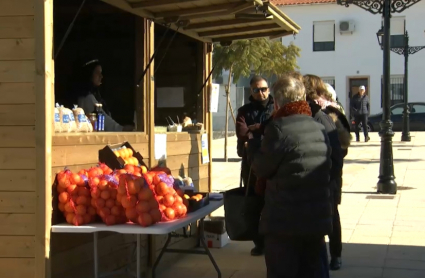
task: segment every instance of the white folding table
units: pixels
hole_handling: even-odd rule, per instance
[[[204,238],[204,218],[219,208],[223,205],[223,200],[210,200],[210,204],[194,212],[190,213],[184,218],[168,222],[158,223],[149,227],[142,227],[138,225],[129,223],[125,224],[108,226],[102,223],[95,223],[87,225],[77,226],[66,224],[52,225],[52,233],[94,233],[94,277],[99,278],[98,263],[98,232],[114,232],[124,234],[132,234],[136,235],[136,250],[137,254],[136,269],[136,275],[132,275],[138,278],[141,278],[141,268],[140,264],[141,258],[140,235],[168,235],[167,240],[152,268],[152,278],[155,278],[156,272],[156,268],[165,252],[174,253],[204,254],[208,256],[217,272],[219,278],[221,278],[221,272],[208,248]],[[195,250],[173,249],[168,248],[171,238],[173,237],[172,232],[185,227],[198,220],[200,220],[199,231],[199,241],[204,250]],[[104,277],[110,275],[102,275]]]

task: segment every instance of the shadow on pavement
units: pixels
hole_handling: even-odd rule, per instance
[[[344,243],[342,254],[342,267],[339,271],[331,272],[331,278],[390,278],[425,277],[425,247],[421,246],[377,244],[373,241],[382,241],[384,237],[374,237],[372,230],[370,235],[359,238],[363,243]],[[264,257],[252,257],[249,253],[253,243],[247,242],[236,242],[232,241],[227,245],[220,249],[210,249],[222,273],[222,278],[262,278],[266,277],[266,269]],[[216,278],[217,274],[207,256],[187,255],[182,255],[171,265],[160,266],[159,278],[184,278],[188,277],[207,278]],[[398,237],[396,241],[408,242],[413,239],[404,240]],[[388,243],[392,240],[388,236]]]
[[[359,142],[361,143],[351,144],[349,148],[355,148],[372,147],[379,147],[382,145],[380,144],[374,144]],[[401,144],[393,143],[393,148],[404,148],[421,147],[425,147],[425,145],[413,145],[413,143],[411,142],[406,142],[406,144]]]
[[[378,163],[381,161],[378,159],[370,159],[366,160],[354,159],[344,159],[344,163],[347,164],[365,164]],[[392,161],[397,162],[414,162],[425,161],[422,159],[395,159]]]

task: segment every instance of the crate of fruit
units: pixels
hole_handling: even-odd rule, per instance
[[[188,200],[189,204],[188,208],[188,212],[193,212],[200,209],[201,208],[207,206],[209,203],[209,193],[205,193],[195,192],[191,190],[186,190],[184,193],[184,198]]]
[[[136,166],[144,166],[149,169],[143,160],[143,156],[133,148],[129,142],[124,143],[111,145],[106,145],[103,149],[99,150],[99,161],[105,164],[112,169],[120,169],[124,168],[124,166],[128,164]]]

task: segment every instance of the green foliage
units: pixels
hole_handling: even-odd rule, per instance
[[[229,47],[224,47],[218,44],[214,45],[213,58],[213,64],[215,68],[213,75],[214,78],[220,77],[224,69],[230,71],[234,83],[238,82],[240,76],[249,77],[252,72],[268,77],[275,75],[279,76],[285,73],[298,69],[296,58],[300,56],[300,49],[292,43],[288,46],[283,45],[280,41],[274,41],[264,38],[258,38],[258,39],[235,41]]]

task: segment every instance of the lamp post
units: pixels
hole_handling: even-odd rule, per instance
[[[391,47],[391,51],[404,56],[404,82],[403,99],[404,103],[403,118],[403,125],[402,132],[401,141],[407,142],[411,142],[410,129],[409,113],[410,114],[408,103],[408,56],[414,54],[425,48],[425,46],[421,46],[409,47],[409,38],[408,33],[409,32],[405,31],[404,38],[404,43],[403,47]],[[382,42],[383,30],[382,28],[377,32],[378,42],[383,50]]]
[[[390,97],[390,21],[391,13],[399,13],[419,2],[421,0],[337,0],[338,5],[343,5],[347,7],[351,4],[353,4],[373,14],[382,14],[384,20],[382,41],[383,49],[383,116],[380,124],[381,130],[379,134],[381,138],[380,168],[377,186],[377,193],[396,194],[397,190],[397,185],[395,181],[393,158],[392,138],[394,135],[392,128],[393,124],[390,119],[390,108],[391,104]]]

